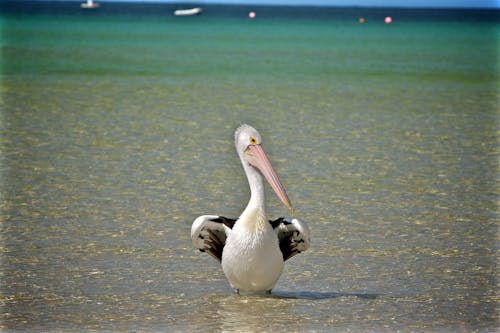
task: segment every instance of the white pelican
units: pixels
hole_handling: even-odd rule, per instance
[[[270,293],[280,276],[284,266],[284,261],[309,248],[310,242],[310,235],[308,226],[305,222],[295,218],[279,218],[273,221],[268,220],[265,210],[265,201],[263,175],[269,183],[280,200],[293,212],[292,205],[280,180],[273,168],[261,144],[261,137],[257,130],[248,125],[242,125],[235,131],[235,141],[236,149],[248,179],[251,192],[250,202],[237,220],[215,215],[203,215],[194,220],[191,230],[191,236],[194,246],[202,252],[206,252],[221,262],[222,268],[231,286],[237,294],[241,291],[250,292],[264,291]]]

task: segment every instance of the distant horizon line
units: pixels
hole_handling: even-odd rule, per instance
[[[472,10],[500,10],[500,5],[495,7],[494,3],[492,6],[461,6],[457,5],[451,6],[438,6],[424,5],[420,6],[410,5],[401,5],[397,6],[391,5],[351,5],[310,3],[306,4],[298,3],[289,4],[283,3],[255,3],[251,2],[239,3],[235,3],[227,1],[182,1],[160,0],[93,0],[94,2],[105,3],[127,3],[131,4],[135,3],[142,4],[164,4],[188,6],[221,5],[234,6],[262,6],[285,7],[303,7],[352,8],[382,8],[419,9],[454,10],[452,9],[463,10],[469,9]],[[85,0],[7,0],[3,3],[13,2],[11,3],[20,2],[73,2],[82,3],[87,1]]]

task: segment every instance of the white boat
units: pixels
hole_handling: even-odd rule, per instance
[[[99,4],[94,2],[93,0],[87,0],[87,2],[85,3],[81,3],[81,8],[91,9],[94,8],[98,8],[100,6]]]
[[[199,7],[194,7],[196,8],[184,9],[179,9],[174,11],[174,15],[179,16],[190,16],[197,15],[201,14],[203,10]]]

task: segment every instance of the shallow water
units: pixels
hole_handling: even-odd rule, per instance
[[[1,176],[2,329],[6,331],[227,331],[232,332],[265,331],[494,331],[498,323],[496,268],[498,205],[498,117],[495,31],[499,28],[493,23],[431,22],[365,26],[302,21],[265,20],[253,26],[228,18],[185,21],[134,19],[129,17],[35,16],[3,16]],[[297,216],[309,222],[312,232],[312,249],[288,261],[273,295],[233,295],[217,262],[192,248],[188,230],[196,215],[219,214],[236,218],[246,204],[249,189],[233,147],[233,130],[244,121],[260,129],[269,155],[294,204]],[[267,205],[271,219],[288,213],[270,190]],[[203,33],[200,43],[185,42]]]

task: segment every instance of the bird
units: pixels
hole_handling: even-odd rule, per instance
[[[250,199],[245,209],[237,219],[216,215],[203,215],[196,218],[192,224],[191,236],[194,247],[202,252],[206,252],[221,263],[222,269],[231,287],[235,293],[246,292],[253,293],[264,292],[270,295],[283,271],[285,261],[306,250],[310,247],[310,232],[308,224],[303,220],[292,217],[281,217],[274,220],[269,220],[266,213],[265,206],[264,177],[267,180],[279,199],[290,211],[293,217],[294,210],[286,191],[263,148],[261,134],[252,126],[244,124],[237,128],[235,132],[235,147],[247,177],[250,189]]]

